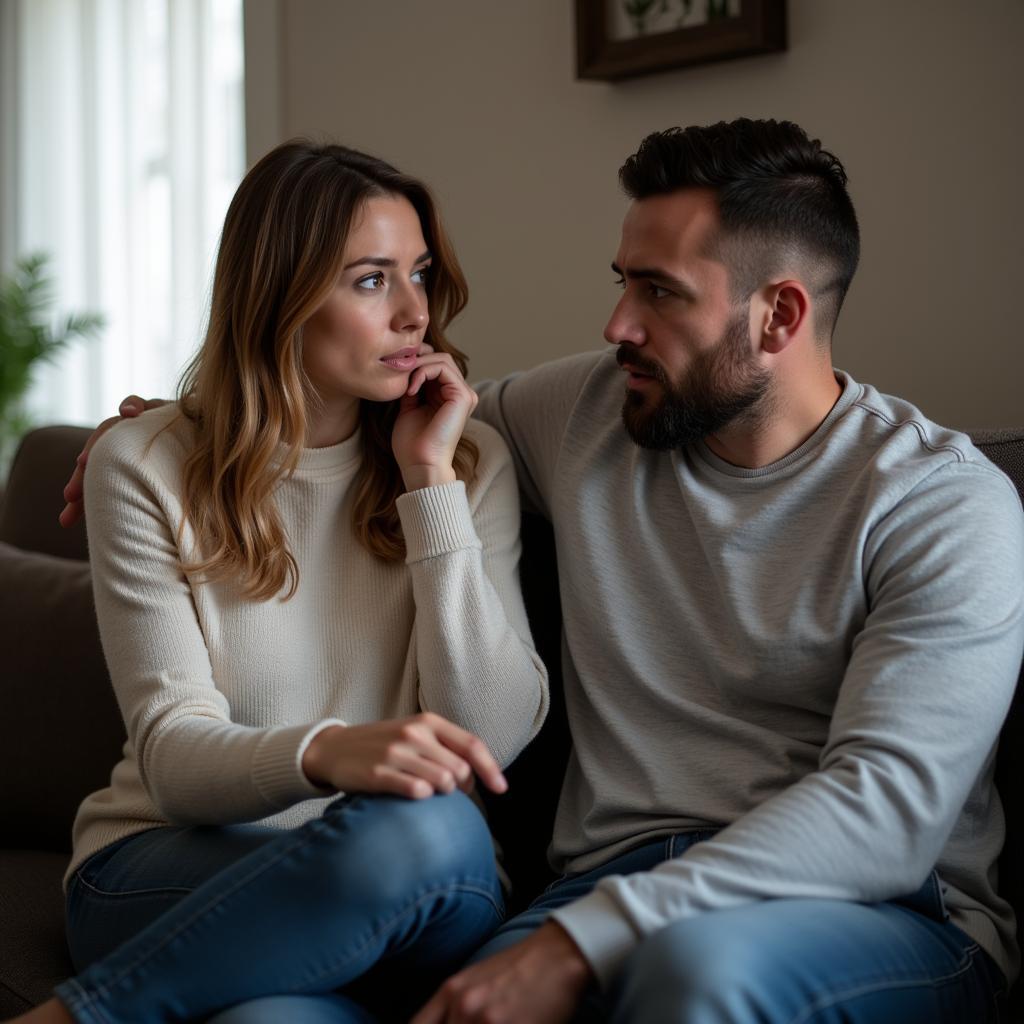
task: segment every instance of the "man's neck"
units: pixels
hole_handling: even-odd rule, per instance
[[[842,386],[829,367],[827,373],[816,374],[812,379],[791,382],[789,386],[776,388],[767,398],[767,404],[748,419],[735,423],[704,439],[708,447],[718,457],[731,464],[742,468],[757,469],[781,460],[805,443],[824,421],[842,393]]]

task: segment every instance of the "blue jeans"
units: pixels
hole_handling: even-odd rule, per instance
[[[579,1022],[604,1021],[652,1024],[840,1024],[983,1024],[997,1021],[1006,983],[999,969],[974,940],[948,921],[934,873],[922,889],[905,900],[875,904],[803,899],[768,900],[684,919],[644,938],[628,958],[608,992],[588,991],[575,1019]],[[476,962],[527,937],[556,909],[589,893],[603,876],[648,871],[714,833],[698,832],[677,835],[643,845],[589,872],[564,877],[551,885],[527,910],[506,922],[472,959]]]
[[[219,1024],[265,1021],[312,1022],[364,1022],[405,1018],[492,933],[503,917],[503,900],[487,825],[471,800],[458,792],[417,801],[388,797],[339,798],[320,817],[289,831],[253,825],[153,829],[111,845],[86,861],[73,876],[68,890],[68,937],[78,976],[59,985],[55,993],[78,1022],[215,1021]]]

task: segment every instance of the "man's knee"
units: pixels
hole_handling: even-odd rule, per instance
[[[701,1024],[750,1019],[748,1013],[759,989],[766,962],[756,944],[745,942],[744,937],[703,916],[675,923],[646,937],[626,960],[612,991],[613,1020],[685,1021]]]
[[[612,991],[613,1020],[686,1021],[690,1024],[735,1024],[755,1021],[766,1024],[797,1019],[820,1003],[837,1020],[891,1022],[986,1019],[984,1008],[992,999],[991,991],[963,968],[966,936],[913,912],[896,907],[821,900],[772,900],[704,914],[675,923],[645,938],[627,960]]]

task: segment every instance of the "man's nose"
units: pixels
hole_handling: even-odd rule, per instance
[[[613,311],[604,329],[604,337],[608,343],[617,345],[626,342],[637,346],[644,345],[645,337],[641,325],[632,308],[632,303],[628,294],[623,294]]]

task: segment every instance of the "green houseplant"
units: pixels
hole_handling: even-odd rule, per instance
[[[48,256],[42,253],[34,253],[17,261],[12,275],[0,277],[0,473],[4,473],[17,440],[31,424],[22,404],[36,366],[41,360],[51,360],[75,338],[95,336],[104,324],[104,317],[95,313],[68,314],[58,319],[53,316],[53,281],[47,272]]]

